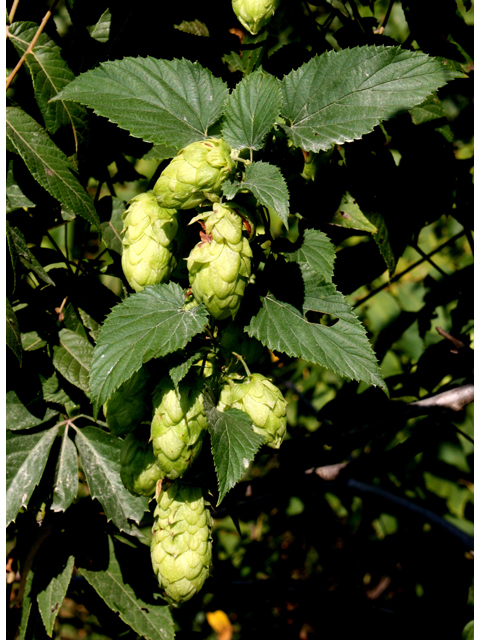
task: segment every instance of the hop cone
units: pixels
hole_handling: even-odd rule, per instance
[[[114,435],[121,436],[134,430],[145,418],[149,418],[150,409],[146,401],[148,376],[146,369],[143,366],[139,371],[135,373],[128,381],[124,382],[108,401],[103,406],[107,424]]]
[[[219,191],[222,183],[235,167],[235,163],[231,157],[231,149],[227,143],[220,139],[211,138],[207,140],[192,143],[184,148],[169,164],[162,173],[154,187],[153,192],[157,198],[159,204],[163,207],[179,209],[190,209],[204,201],[207,193],[214,193]]]
[[[239,409],[247,413],[253,422],[253,428],[255,432],[265,437],[266,444],[272,448],[278,449],[283,441],[286,430],[286,408],[287,404],[280,390],[261,374],[256,373],[251,375],[243,382],[239,384],[232,381],[224,386],[221,392],[218,406],[219,410],[230,407]]]
[[[201,234],[203,240],[193,248],[189,256],[187,264],[192,292],[199,303],[203,302],[211,314],[218,319],[224,319],[230,316],[234,317],[238,311],[251,270],[251,262],[252,252],[247,239],[242,235],[243,225],[242,217],[234,210],[241,211],[240,207],[225,206],[214,204],[212,214],[206,219],[205,232]]]
[[[165,589],[167,597],[171,604],[179,604],[187,601],[201,589],[208,576],[212,557],[211,538],[211,516],[205,505],[200,487],[185,485],[176,481],[157,495],[157,506],[154,513],[155,520],[151,545],[151,556],[153,569],[158,578],[160,587]]]
[[[121,467],[120,474],[123,484],[132,495],[152,496],[155,492],[157,482],[163,477],[161,469],[157,466],[155,457],[151,443],[144,439],[137,437],[136,433],[129,433],[123,442],[120,454],[120,459]]]
[[[273,16],[276,10],[280,4],[280,0],[232,0],[232,7],[237,17],[241,23],[252,35],[256,35],[270,20]]]
[[[203,396],[202,392],[203,380],[197,377],[190,376],[179,384],[180,400],[170,378],[164,378],[156,388],[153,399],[154,414],[151,426],[151,435],[153,443],[153,450],[156,457],[158,466],[162,469],[163,477],[173,480],[183,476],[188,470],[201,451],[202,443],[207,427],[207,421],[204,413]]]
[[[123,213],[124,229],[125,234],[123,240],[122,269],[129,283],[135,291],[141,291],[145,286],[166,282],[177,263],[173,252],[174,246],[172,242],[178,230],[177,212],[173,209],[166,209],[159,206],[152,191],[137,195],[131,202],[127,210]]]

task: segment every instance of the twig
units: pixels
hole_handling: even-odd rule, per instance
[[[358,9],[356,5],[355,0],[349,0],[349,4],[351,8],[353,16],[355,20],[358,24],[362,32],[365,33],[365,30],[361,22],[361,17],[359,13]]]
[[[419,244],[414,244],[413,247],[424,259],[424,260],[428,261],[430,265],[436,269],[444,278],[448,277],[448,274],[447,274],[431,259],[429,255],[425,254],[425,252],[417,245]]]
[[[375,34],[382,35],[384,31],[390,16],[391,11],[393,7],[395,0],[390,0],[389,7],[388,5],[387,11],[380,27],[374,31]]]
[[[51,235],[48,231],[46,231],[46,235],[52,244],[62,257],[68,269],[71,273],[73,276],[73,270],[71,267],[69,260],[65,257],[63,253]]]
[[[7,79],[6,84],[6,89],[8,89],[13,79],[16,75],[19,70],[22,66],[28,54],[31,53],[38,39],[51,16],[54,9],[59,0],[54,0],[54,1],[49,11],[45,15],[36,33],[27,49],[21,58],[12,72]]]
[[[309,474],[314,473],[322,479],[327,481],[331,481],[337,478],[342,470],[349,464],[349,462],[339,463],[340,464],[327,465],[320,467],[310,469],[305,471],[305,474]]]
[[[366,296],[354,304],[353,309],[362,304],[372,297],[378,293],[403,277],[407,273],[414,269],[425,261],[423,257],[422,259],[414,263],[397,275],[393,277],[388,281],[378,287],[372,291]],[[455,241],[462,236],[465,235],[465,231],[461,231],[453,236],[448,240],[427,255],[430,257],[440,251],[448,245]]]
[[[14,0],[11,10],[9,14],[8,19],[10,24],[12,23],[18,6],[20,0]]]
[[[453,353],[458,353],[458,349],[460,349],[465,348],[465,344],[461,341],[455,338],[450,334],[440,327],[436,327],[436,331],[442,336],[446,339],[450,341],[456,348],[457,349],[450,351]]]
[[[406,406],[413,407],[429,408],[438,407],[444,409],[449,409],[453,411],[460,411],[474,400],[474,384],[468,384],[457,388],[437,394],[428,398],[425,398],[416,402],[410,403]]]
[[[456,431],[461,435],[471,442],[473,445],[474,443],[474,439],[469,436],[469,435],[465,433],[457,427],[455,427]]]

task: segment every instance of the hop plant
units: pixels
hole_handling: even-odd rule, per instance
[[[253,428],[255,432],[263,436],[267,445],[272,448],[278,449],[283,441],[286,430],[286,409],[287,403],[279,389],[262,374],[253,373],[244,382],[236,383],[231,378],[223,388],[220,395],[218,409],[223,410],[227,408],[237,408],[247,413],[253,422]]]
[[[144,419],[149,417],[150,410],[146,400],[148,389],[147,385],[148,381],[148,374],[146,368],[142,367],[140,370],[133,374],[129,380],[123,383],[113,395],[103,406],[105,416],[107,424],[114,435],[119,436],[126,434],[134,430]]]
[[[161,174],[154,187],[153,192],[157,198],[159,204],[163,207],[179,209],[189,209],[195,207],[204,201],[208,194],[219,192],[222,183],[235,167],[235,163],[231,156],[231,149],[227,143],[220,139],[213,138],[192,143],[184,148],[179,153],[169,164]]]
[[[148,285],[158,284],[166,281],[175,267],[177,263],[174,253],[175,246],[173,242],[178,229],[177,210],[160,207],[154,193],[150,191],[139,195],[132,199],[128,208],[123,214],[124,228],[122,263],[122,268],[127,280],[134,290],[138,292]]]
[[[252,35],[256,35],[261,29],[265,27],[272,17],[280,4],[280,0],[232,0],[232,7],[238,19],[241,23]]]
[[[202,392],[203,380],[195,376],[188,376],[179,385],[179,395],[168,377],[161,380],[155,391],[153,399],[154,414],[151,426],[151,436],[153,444],[153,450],[156,457],[158,466],[162,469],[163,477],[173,480],[183,476],[188,470],[201,451],[202,443],[207,427],[207,421],[204,413],[203,396]]]
[[[153,569],[159,580],[159,586],[165,590],[168,600],[174,606],[187,601],[201,589],[208,576],[212,557],[211,534],[211,515],[206,507],[201,488],[197,486],[190,486],[176,481],[164,490],[157,491],[157,506],[154,513],[155,520],[151,545],[151,556]]]
[[[222,352],[226,360],[231,357],[232,351],[243,357],[247,364],[253,363],[259,359],[264,351],[264,347],[257,339],[248,337],[241,327],[231,321],[224,330],[222,330],[219,343]]]
[[[151,442],[137,437],[136,433],[129,433],[123,442],[120,454],[120,460],[121,466],[120,475],[123,483],[127,490],[134,495],[151,496],[155,493],[156,484],[163,477],[163,473],[156,463],[156,459]]]
[[[251,270],[251,262],[252,252],[247,239],[243,235],[243,218],[236,212],[242,212],[241,208],[233,205],[224,206],[220,204],[213,204],[213,213],[202,216],[206,221],[204,225],[205,232],[201,232],[202,241],[194,247],[189,256],[187,264],[192,292],[199,303],[203,302],[211,314],[218,319],[224,319],[237,314]]]

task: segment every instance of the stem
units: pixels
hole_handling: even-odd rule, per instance
[[[235,352],[232,352],[233,355],[237,357],[238,360],[240,360],[246,372],[248,377],[252,376],[251,375],[251,373],[243,357],[239,354]]]
[[[19,0],[14,0],[11,10],[8,17],[10,24],[12,23],[19,3]]]
[[[54,0],[54,1],[49,11],[45,15],[35,35],[27,49],[14,69],[7,79],[6,84],[6,90],[8,90],[9,86],[19,70],[22,66],[28,54],[31,53],[34,47],[46,24],[50,18],[52,14],[54,8],[58,2],[58,0]]]
[[[425,261],[423,257],[422,259],[416,262],[411,265],[406,269],[382,285],[378,287],[372,291],[366,296],[353,305],[353,309],[362,304],[375,295],[395,282],[402,278],[405,274],[414,269]],[[427,257],[430,257],[440,251],[448,245],[456,240],[465,234],[465,231],[462,231],[457,234],[453,236],[448,240],[433,251],[429,253]]]
[[[46,231],[46,235],[52,244],[62,257],[62,258],[71,274],[74,275],[73,270],[68,259],[66,258],[61,250],[51,235],[48,231]]]
[[[361,22],[361,18],[356,5],[355,0],[349,0],[349,4],[352,10],[352,13],[356,22],[357,22],[362,32],[365,33],[365,30]]]
[[[474,443],[474,439],[472,438],[457,427],[456,426],[456,431],[461,435],[471,442],[473,445]]]
[[[32,566],[35,556],[44,540],[53,532],[53,525],[49,523],[43,525],[35,541],[31,547],[26,557],[22,573],[18,592],[15,600],[14,607],[19,608],[21,607],[25,591],[27,578]]]
[[[380,34],[382,34],[386,26],[390,16],[391,11],[393,7],[395,0],[390,0],[390,2],[386,13],[381,26],[378,32]]]
[[[428,261],[430,265],[434,267],[443,277],[448,277],[448,274],[447,274],[437,265],[433,261],[428,255],[424,253],[422,249],[418,246],[419,245],[415,243],[414,248],[424,259],[424,260]]]

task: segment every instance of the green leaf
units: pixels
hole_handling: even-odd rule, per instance
[[[46,379],[40,376],[42,387],[43,398],[45,402],[55,403],[63,406],[72,401],[60,385],[59,379],[54,372],[50,377]]]
[[[69,556],[66,562],[58,562],[56,558],[52,558],[49,564],[49,569],[51,578],[47,586],[37,593],[37,601],[40,613],[48,636],[52,637],[55,621],[64,598],[65,598],[72,575],[74,564],[74,556]]]
[[[121,530],[128,532],[130,528],[130,519],[138,524],[147,508],[148,502],[146,498],[133,496],[123,485],[120,476],[120,452],[122,445],[122,440],[96,427],[85,427],[81,429],[74,426],[76,433],[75,442],[81,457],[82,467],[85,473],[92,497],[98,499],[104,508],[107,520],[111,520]]]
[[[205,24],[196,19],[190,22],[186,21],[182,21],[182,23],[178,25],[174,25],[175,30],[176,29],[193,35],[205,37],[209,37],[209,31]]]
[[[340,206],[331,219],[330,224],[347,228],[365,231],[375,234],[377,229],[362,212],[356,200],[347,192],[343,196]]]
[[[189,357],[186,361],[181,364],[170,369],[169,374],[175,387],[177,387],[181,380],[185,377],[192,366],[201,359],[203,354],[200,352],[196,352],[193,356]]]
[[[173,158],[178,154],[177,148],[168,146],[163,144],[159,144],[153,146],[143,157],[144,160],[161,160]]]
[[[250,337],[255,337],[271,350],[285,353],[293,357],[298,357],[330,369],[347,378],[379,386],[388,392],[371,345],[367,338],[365,329],[341,294],[337,292],[334,285],[325,282],[314,272],[309,269],[304,269],[305,294],[303,314],[291,304],[278,300],[270,293],[262,299],[262,308],[245,329]],[[333,326],[327,326],[311,322],[305,317],[308,310],[329,314],[339,319]]]
[[[87,334],[84,326],[75,308],[72,303],[68,303],[64,308],[63,313],[63,324],[65,328],[87,339]]]
[[[96,24],[91,26],[87,27],[88,32],[93,39],[99,42],[104,43],[108,42],[110,35],[111,22],[112,18],[110,11],[107,8],[101,16]]]
[[[23,353],[20,330],[16,316],[10,303],[7,297],[6,302],[6,342],[8,347],[10,348],[17,358],[21,367]]]
[[[6,214],[20,208],[33,208],[37,205],[26,197],[17,183],[14,173],[14,161],[10,160],[8,164],[6,184]],[[16,161],[20,163],[20,160]]]
[[[15,146],[35,180],[55,198],[60,202],[67,214],[78,215],[100,228],[100,223],[92,202],[86,191],[75,176],[73,166],[65,155],[51,140],[45,131],[37,122],[18,107],[7,107],[7,136]]]
[[[42,348],[48,343],[42,339],[36,331],[30,332],[21,334],[21,338],[22,346],[24,351],[34,351],[38,349]]]
[[[88,582],[111,609],[119,614],[120,618],[139,635],[149,640],[174,640],[174,627],[172,618],[168,607],[144,601],[138,597],[132,587],[124,581],[121,568],[115,554],[115,549],[111,538],[109,538],[109,565],[105,571],[90,571],[83,569],[79,569],[79,573],[85,577]]]
[[[15,640],[25,640],[27,628],[33,603],[33,599],[32,586],[34,575],[33,571],[29,571],[26,578],[26,584],[22,604],[22,609],[20,623],[19,621],[18,634]]]
[[[76,497],[78,489],[78,469],[77,452],[73,443],[68,434],[68,429],[66,425],[62,439],[62,442],[57,461],[54,481],[53,500],[50,508],[54,511],[65,511],[70,505]]]
[[[228,99],[225,110],[225,118],[222,130],[222,136],[232,148],[240,150],[246,148],[257,150],[262,148],[264,139],[273,126],[280,110],[282,100],[279,81],[273,76],[262,71],[256,71],[240,81]]]
[[[10,226],[7,220],[7,233],[10,237],[15,251],[21,262],[27,270],[33,271],[38,278],[51,285],[55,286],[54,282],[47,273],[29,249],[23,235],[18,228]]]
[[[383,215],[379,213],[366,212],[366,215],[371,222],[377,229],[377,233],[373,235],[373,237],[377,245],[389,271],[390,277],[394,274],[396,267],[397,260],[395,256],[390,242],[388,229]]]
[[[7,431],[6,438],[6,525],[14,521],[21,507],[27,505],[35,487],[40,481],[47,462],[49,451],[58,432],[58,425],[48,430],[33,434],[23,434]]]
[[[90,366],[93,353],[93,348],[86,338],[68,329],[63,329],[59,332],[60,346],[54,346],[54,352],[53,365],[69,382],[81,389],[89,396],[89,386],[88,382]]]
[[[423,102],[427,96],[452,79],[466,76],[423,53],[406,50],[399,47],[363,46],[336,52],[330,51],[314,58],[286,76],[282,81],[283,103],[281,114],[287,122],[283,127],[295,146],[310,151],[327,150],[335,145],[361,138],[382,121],[390,118]]]
[[[50,39],[45,33],[41,33],[31,53],[27,55],[25,61],[33,80],[36,101],[44,119],[47,130],[54,134],[63,125],[71,126],[75,140],[75,145],[78,149],[78,142],[85,137],[87,126],[87,112],[85,108],[74,104],[68,104],[63,101],[55,102],[48,102],[54,97],[76,77],[70,69],[61,54],[61,48]],[[8,30],[8,36],[20,55],[24,54],[38,30],[39,25],[32,22],[15,22]]]
[[[108,222],[101,223],[102,238],[108,249],[122,255],[123,249],[121,234],[123,229],[122,215],[126,208],[124,201],[118,198],[107,196],[100,200],[97,208],[100,216],[102,210],[107,210],[110,214]]]
[[[462,636],[461,640],[474,640],[474,620],[470,620],[465,626],[462,632]]]
[[[410,111],[413,123],[416,125],[422,124],[429,121],[441,118],[446,116],[442,103],[437,95],[431,95],[420,104]]]
[[[36,396],[30,399],[24,404],[20,399],[15,391],[11,390],[6,393],[6,425],[8,430],[16,431],[35,427],[44,423],[56,416],[58,412],[46,407],[42,400]]]
[[[204,404],[211,440],[212,451],[219,487],[218,506],[228,492],[238,481],[247,469],[260,447],[264,442],[264,438],[253,430],[251,419],[246,413],[237,409],[229,409],[224,412],[218,411],[215,407],[215,398],[207,385],[204,392]]]
[[[301,268],[305,267],[309,267],[316,272],[327,282],[332,282],[335,257],[335,248],[326,234],[320,231],[312,229],[307,229],[298,239],[292,247],[295,250],[288,252],[284,252],[285,259],[289,262],[296,262]]]
[[[186,346],[193,336],[204,330],[208,320],[208,314],[203,304],[186,311],[183,308],[185,298],[183,290],[178,284],[172,282],[147,287],[142,291],[132,295],[114,308],[107,318],[99,333],[91,364],[90,385],[95,412],[115,391],[124,382],[140,369],[141,365],[153,358],[159,358]]]
[[[223,193],[228,200],[233,199],[238,192],[242,190],[247,190],[251,192],[260,204],[273,208],[288,229],[289,199],[289,195],[286,183],[278,167],[264,162],[260,161],[251,164],[247,166],[245,174],[245,180],[241,182],[232,183],[225,181],[222,186]]]
[[[99,67],[80,75],[61,93],[60,98],[81,103],[93,109],[97,114],[105,117],[130,132],[132,136],[141,138],[148,142],[159,143],[181,148],[193,142],[204,139],[208,134],[208,128],[220,118],[228,91],[226,84],[198,63],[193,63],[186,59],[169,61],[150,58],[126,58],[119,60],[102,63]]]
[[[79,309],[80,316],[84,325],[87,329],[92,338],[96,341],[99,332],[101,327],[101,325],[97,322],[90,316],[86,312],[81,309]]]

